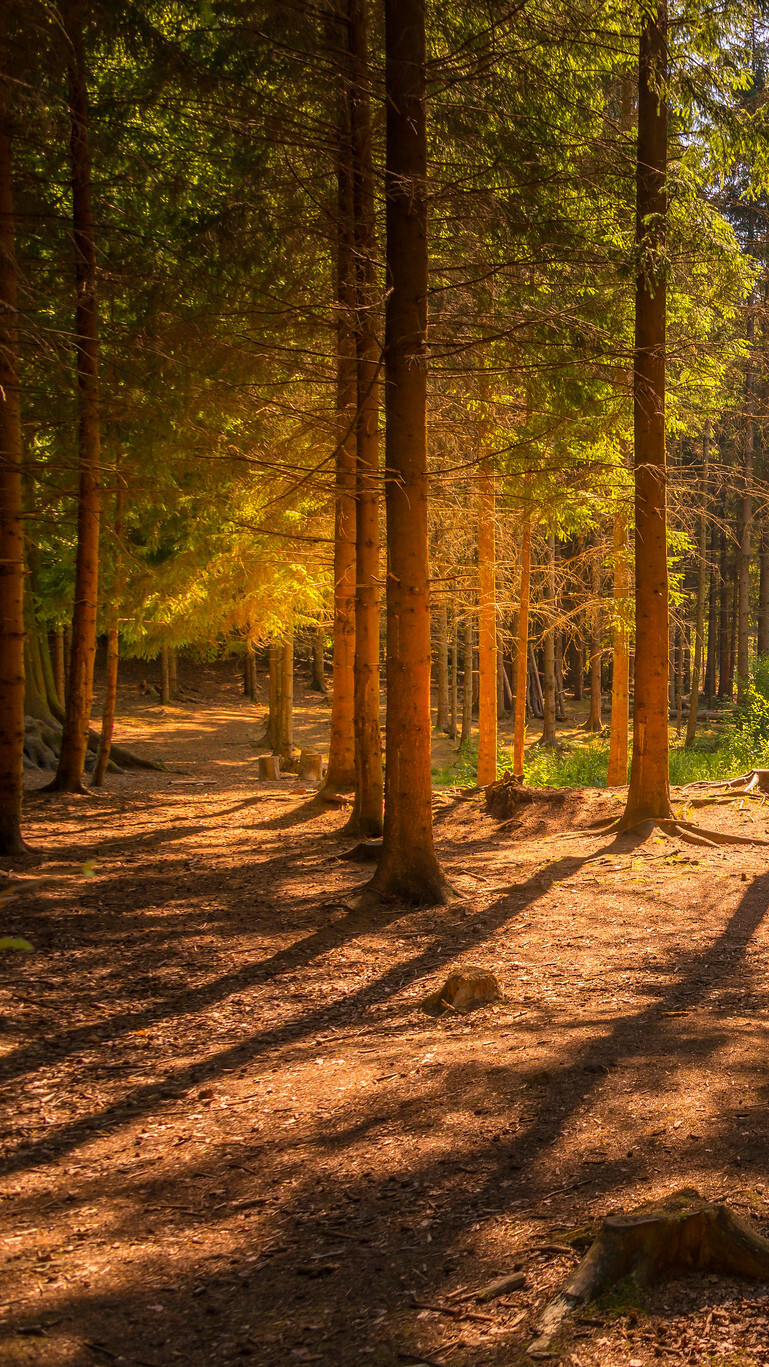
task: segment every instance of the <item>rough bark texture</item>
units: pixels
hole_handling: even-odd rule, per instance
[[[472,734],[473,659],[474,645],[474,636],[472,616],[468,610],[464,622],[463,647],[463,681],[462,704],[462,718],[459,748],[465,748],[470,742]]]
[[[588,716],[584,729],[596,732],[602,730],[602,699],[601,680],[602,658],[602,629],[600,596],[601,584],[598,539],[596,536],[594,547],[594,553],[591,563],[590,649],[590,703]]]
[[[113,593],[108,612],[108,628],[105,693],[99,742],[91,784],[94,787],[102,786],[109,765],[115,714],[119,660],[119,625],[117,604]],[[115,502],[115,546],[121,545],[123,521],[122,512],[122,483],[118,474]]]
[[[448,609],[445,603],[438,609],[437,618],[437,634],[436,651],[437,673],[437,697],[436,730],[450,734],[449,708],[449,664],[448,633]]]
[[[311,672],[310,686],[312,690],[325,695],[327,691],[325,671],[324,628],[322,622],[318,622],[313,632],[312,641]]]
[[[293,671],[293,633],[291,632],[283,641],[280,651],[279,737],[277,749],[283,771],[290,769],[293,759],[293,698],[294,694]]]
[[[426,429],[427,331],[427,164],[424,0],[385,0],[386,89],[386,200],[388,295],[385,331],[386,373],[386,496],[388,561],[387,588],[387,760],[383,851],[372,884],[377,893],[427,904],[445,900],[446,889],[433,846],[431,794],[430,631],[427,507],[428,503]]]
[[[0,853],[13,856],[26,848],[20,832],[22,797],[24,730],[24,557],[22,511],[22,447],[17,349],[18,334],[17,283],[12,185],[11,120],[6,78],[5,18],[0,16]]]
[[[100,439],[98,363],[98,323],[96,289],[96,266],[92,206],[86,69],[79,7],[75,2],[63,10],[68,41],[68,85],[71,125],[70,149],[73,197],[73,233],[75,250],[77,292],[75,334],[78,392],[78,445],[79,479],[77,547],[72,637],[65,716],[59,762],[52,790],[71,792],[82,791],[81,780],[87,746],[93,687],[98,587]]]
[[[496,633],[495,483],[493,472],[488,463],[482,461],[479,479],[478,521],[479,622],[478,635],[479,681],[479,704],[478,725],[479,735],[477,781],[483,787],[496,779],[497,751],[497,678]]]
[[[337,382],[336,411],[334,585],[333,670],[331,720],[328,766],[322,793],[333,794],[341,788],[350,788],[355,784],[354,697],[356,513],[355,506],[356,465],[355,419],[357,396],[357,369],[354,325],[355,291],[353,182],[349,111],[349,78],[346,72],[338,93],[337,216],[336,284],[337,304]],[[331,45],[347,47],[347,34],[341,35],[332,21]]]
[[[639,77],[636,228],[639,256],[636,297],[634,381],[634,445],[636,569],[636,656],[631,777],[627,803],[620,825],[624,830],[646,819],[667,818],[671,813],[668,770],[668,572],[666,526],[665,370],[666,284],[662,259],[665,244],[667,141],[667,109],[665,95],[667,10],[665,0],[660,0],[654,11],[643,20],[639,48]]]
[[[451,671],[450,714],[448,733],[452,739],[456,739],[458,724],[458,677],[459,673],[458,664],[458,616],[455,608],[452,615],[453,619],[452,628]]]
[[[762,526],[760,538],[759,565],[760,572],[757,641],[757,652],[759,656],[769,653],[769,540],[766,529]]]
[[[524,512],[521,547],[521,567],[516,660],[516,682],[514,728],[513,773],[516,778],[523,779],[524,749],[526,717],[530,579],[531,551],[531,525],[530,510]]]
[[[743,452],[742,493],[740,512],[738,571],[737,658],[737,700],[740,704],[744,699],[749,680],[749,632],[750,564],[753,514],[754,418],[754,401],[753,346],[755,325],[752,298],[748,304],[746,327],[747,353],[745,384],[745,428]],[[753,209],[749,213],[749,241],[751,245],[754,236]]]
[[[347,829],[362,836],[382,835],[384,783],[380,723],[379,637],[380,620],[379,563],[379,404],[381,357],[376,332],[376,306],[379,298],[375,261],[375,218],[365,0],[347,0],[351,59],[351,130],[355,219],[357,396],[356,447],[357,459],[354,714],[356,788],[354,806]]]

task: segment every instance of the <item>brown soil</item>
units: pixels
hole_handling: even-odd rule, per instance
[[[585,828],[584,821],[619,810],[619,793],[588,792],[566,828],[536,837],[500,826],[474,801],[438,794],[435,829],[441,859],[460,899],[448,909],[355,911],[355,893],[371,870],[339,859],[344,811],[308,809],[299,781],[256,782],[261,710],[242,700],[230,665],[198,671],[202,704],[161,708],[137,694],[138,669],[121,688],[119,739],[186,771],[113,777],[103,794],[77,798],[29,796],[26,829],[42,856],[11,864],[2,932],[28,936],[36,953],[1,957],[3,1314],[0,1362],[47,1367],[113,1363],[210,1367],[239,1362],[389,1367],[420,1360],[455,1367],[507,1367],[520,1361],[542,1307],[576,1263],[568,1242],[584,1243],[599,1218],[687,1186],[728,1203],[765,1232],[769,1223],[766,1131],[769,1114],[769,879],[764,848],[691,849],[658,835],[636,850]],[[625,1289],[574,1318],[551,1360],[571,1364],[769,1364],[768,1288],[710,1277],[670,1284],[639,1298]],[[500,981],[505,1000],[465,1016],[428,1017],[418,1003],[460,964],[488,967]],[[704,813],[706,825],[766,837],[769,807],[747,812],[736,803]],[[310,695],[298,711],[297,740],[326,749],[329,707]],[[521,1266],[526,1288],[480,1304],[469,1293]]]

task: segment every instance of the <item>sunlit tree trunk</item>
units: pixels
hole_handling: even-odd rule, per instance
[[[750,563],[753,514],[754,420],[754,389],[753,348],[755,325],[752,297],[748,302],[746,337],[748,349],[745,382],[745,428],[744,437],[738,569],[737,671],[737,703],[743,703],[749,680],[749,631]],[[749,211],[749,243],[752,244],[754,235],[752,207]]]
[[[639,48],[636,232],[638,248],[638,271],[636,283],[634,377],[634,444],[636,583],[635,588],[636,634],[632,766],[627,803],[620,825],[624,830],[644,820],[670,817],[667,673],[668,669],[668,572],[666,522],[665,374],[666,360],[666,287],[664,258],[666,221],[667,125],[666,78],[667,0],[659,0],[653,10],[643,15]]]
[[[459,744],[460,749],[466,748],[470,743],[472,735],[473,664],[474,644],[474,635],[472,615],[468,609],[464,620],[463,653],[462,723]]]
[[[553,747],[556,743],[556,689],[555,644],[556,590],[555,571],[555,536],[551,531],[547,540],[546,582],[547,596],[545,630],[543,644],[544,666],[543,707],[543,725],[542,744]]]
[[[98,317],[96,293],[96,262],[93,225],[87,82],[79,5],[70,3],[63,11],[68,45],[68,86],[71,126],[70,148],[73,202],[73,233],[75,253],[77,297],[75,327],[79,419],[78,426],[79,478],[77,545],[72,640],[64,722],[58,766],[51,790],[82,793],[82,775],[87,746],[93,687],[98,587],[100,439],[98,365]]]
[[[607,786],[624,786],[627,782],[629,711],[629,633],[628,629],[629,599],[628,532],[627,519],[624,507],[618,506],[614,520],[614,567],[613,582],[614,616],[612,664],[612,692],[610,726],[609,760]]]
[[[356,444],[357,366],[354,324],[355,296],[354,215],[349,86],[349,70],[343,58],[343,75],[338,87],[337,106],[336,342],[337,346],[335,488],[333,660],[331,720],[328,765],[321,793],[331,794],[355,784],[354,689],[356,546]],[[347,51],[348,35],[330,18],[328,25],[333,45]]]
[[[105,693],[99,741],[91,783],[91,787],[99,787],[103,785],[109,763],[115,717],[119,658],[119,621],[116,586],[112,593],[107,614],[108,622]],[[115,497],[114,539],[115,555],[119,557],[123,522],[123,486],[118,473]]]
[[[687,722],[685,745],[689,748],[695,744],[703,654],[705,606],[707,581],[706,559],[707,555],[707,495],[709,479],[709,461],[710,423],[707,419],[703,434],[702,502],[699,523],[698,567],[697,591],[695,615],[695,640],[694,657],[691,676],[689,712]]]
[[[601,679],[602,661],[602,620],[600,596],[601,588],[601,577],[599,555],[599,541],[596,535],[594,546],[594,554],[591,561],[590,649],[590,707],[585,729],[596,732],[602,730],[602,683]]]
[[[530,510],[526,508],[523,522],[520,564],[520,587],[517,632],[516,667],[516,681],[514,730],[513,772],[515,777],[523,779],[527,692],[529,613],[531,553],[531,521]]]
[[[22,799],[25,682],[24,671],[24,550],[22,514],[22,446],[18,365],[18,320],[12,166],[11,116],[7,78],[7,56],[4,13],[0,17],[0,854],[9,855],[21,854],[26,848],[20,830]]]
[[[759,562],[760,577],[759,582],[759,599],[757,645],[757,652],[759,656],[769,653],[769,540],[765,527],[761,528]]]
[[[479,618],[478,639],[479,675],[479,734],[477,784],[485,786],[495,781],[497,754],[497,670],[496,647],[496,579],[495,524],[496,506],[494,473],[488,461],[482,459],[479,475],[478,526]]]
[[[449,734],[452,739],[457,738],[458,717],[458,615],[455,607],[452,614],[451,682]]]
[[[279,730],[280,734],[278,750],[282,769],[288,769],[293,759],[294,651],[293,630],[290,625],[281,647],[280,653]]]
[[[379,565],[379,402],[381,357],[376,331],[378,294],[375,259],[375,216],[370,114],[366,0],[347,0],[351,59],[351,127],[356,278],[357,415],[356,426],[357,477],[356,490],[356,591],[355,610],[354,713],[356,788],[354,806],[347,829],[363,836],[381,836],[383,812],[383,778],[380,720],[379,638],[380,618]]]
[[[63,707],[65,702],[65,671],[64,638],[63,628],[59,626],[54,629],[54,674],[57,696]]]
[[[310,686],[312,690],[325,695],[327,691],[325,673],[324,629],[323,623],[319,621],[313,631],[311,649],[312,653],[311,660],[311,679]]]
[[[427,183],[425,0],[385,0],[386,196],[388,294],[385,331],[386,377],[386,492],[388,563],[387,586],[387,759],[383,849],[372,886],[381,894],[427,905],[445,900],[446,886],[435,855],[432,831],[428,507],[426,428],[427,334]]]
[[[444,602],[437,611],[437,639],[436,643],[437,687],[436,730],[446,733],[450,731],[449,712],[449,654],[448,631],[448,607]]]

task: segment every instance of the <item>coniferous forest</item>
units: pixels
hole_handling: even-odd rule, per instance
[[[225,1364],[514,1367],[538,1360],[580,1367],[767,1367],[769,1343],[769,9],[763,0],[446,0],[3,0],[0,16],[0,1235],[4,1258],[0,1359],[11,1367],[221,1367]]]

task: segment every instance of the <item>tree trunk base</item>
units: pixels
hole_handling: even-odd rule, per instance
[[[769,1281],[769,1241],[722,1204],[710,1203],[693,1190],[683,1189],[657,1204],[648,1205],[630,1213],[609,1216],[604,1220],[596,1240],[558,1296],[547,1305],[539,1321],[537,1336],[528,1349],[529,1357],[549,1355],[550,1344],[568,1315],[577,1307],[598,1296],[615,1283],[629,1276],[640,1286],[693,1273],[714,1273],[748,1280]]]
[[[722,845],[767,846],[769,842],[756,837],[748,837],[733,835],[698,826],[688,821],[671,819],[648,819],[624,828],[619,821],[612,819],[607,822],[594,823],[593,829],[602,829],[609,833],[614,832],[619,835],[628,835],[636,837],[638,843],[643,843],[658,829],[670,837],[677,838],[688,844],[697,846],[714,848]]]
[[[25,720],[24,765],[26,769],[55,770],[58,764],[61,742],[62,728],[53,718],[47,719],[26,715]],[[134,768],[165,772],[167,767],[159,762],[142,758],[124,747],[112,743],[110,750],[110,760],[107,771],[114,774],[123,774],[127,768]],[[84,771],[89,773],[95,765],[99,739],[96,733],[89,729]],[[58,790],[49,785],[50,792]]]

